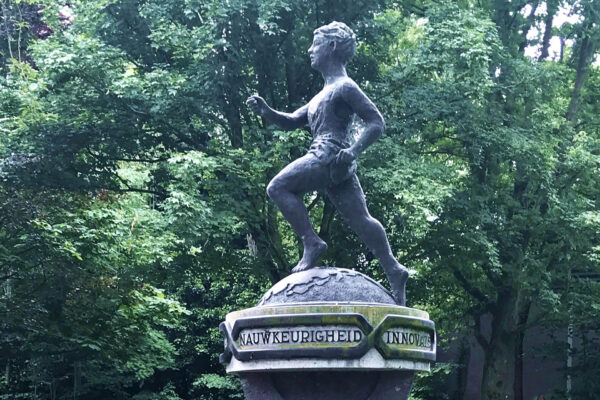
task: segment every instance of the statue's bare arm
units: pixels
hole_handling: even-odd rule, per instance
[[[352,80],[348,79],[341,87],[342,94],[342,98],[355,114],[357,114],[366,124],[366,128],[354,144],[347,149],[343,149],[338,155],[337,162],[350,162],[354,159],[381,136],[385,130],[385,122],[381,114],[375,105]]]
[[[307,115],[308,111],[308,104],[305,105],[292,113],[286,113],[274,110],[268,106],[264,99],[256,95],[248,98],[246,103],[254,113],[261,116],[268,122],[273,123],[285,130],[294,130],[306,126],[308,123],[308,119]]]

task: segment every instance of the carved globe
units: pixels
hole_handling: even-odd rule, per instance
[[[318,267],[292,274],[280,281],[267,291],[258,304],[260,306],[295,303],[318,302],[341,302],[364,303],[396,304],[391,294],[381,285],[369,277],[359,272],[343,268],[323,267]]]

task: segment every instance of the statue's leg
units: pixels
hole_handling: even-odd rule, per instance
[[[272,179],[267,188],[268,195],[276,204],[284,216],[290,223],[297,235],[301,238],[304,248],[303,257],[292,272],[297,272],[314,267],[319,258],[327,251],[327,244],[319,238],[311,225],[307,209],[302,200],[302,195],[325,187],[328,179],[328,166],[323,166],[319,159],[310,153],[289,164]]]
[[[346,221],[378,259],[383,268],[390,283],[394,297],[400,305],[405,305],[405,287],[408,276],[408,270],[397,261],[392,252],[384,229],[380,222],[369,214],[364,194],[357,177],[353,175],[350,179],[328,189],[328,195],[332,202]]]

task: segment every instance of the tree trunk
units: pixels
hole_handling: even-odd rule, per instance
[[[75,361],[73,365],[73,399],[76,400],[79,396],[79,392],[81,384],[81,362],[79,361]]]
[[[502,328],[498,328],[493,334],[493,339],[490,343],[489,349],[485,354],[485,360],[482,383],[481,398],[488,400],[504,400],[513,398],[514,375],[515,369],[515,354],[516,338],[508,331]]]
[[[270,271],[271,278],[274,284],[276,283],[289,273],[290,266],[286,259],[281,236],[278,229],[277,216],[277,209],[275,205],[267,200],[267,202],[265,210],[266,214],[264,230],[267,242],[266,247],[273,262]]]
[[[297,84],[298,81],[293,57],[290,55],[294,53],[293,45],[289,39],[286,48],[286,56],[285,69],[287,90],[288,98],[288,102],[289,106],[294,106],[298,103]]]
[[[335,208],[331,202],[327,197],[324,197],[323,200],[324,203],[322,217],[319,230],[319,235],[325,242],[329,242],[331,231],[331,226],[335,212]]]
[[[468,369],[471,356],[470,337],[465,335],[461,342],[460,353],[458,361],[458,366],[459,370],[458,375],[458,392],[454,398],[464,398],[467,389],[468,381]]]
[[[52,379],[50,386],[50,399],[53,400],[57,400],[57,392],[58,384],[55,379]]]
[[[527,304],[523,306],[519,316],[519,321],[517,337],[515,360],[514,396],[514,400],[524,400],[523,395],[523,383],[524,361],[524,349],[523,345],[525,334],[525,326],[529,317],[529,314],[531,303],[527,301]]]
[[[587,77],[590,61],[595,50],[594,48],[594,44],[587,35],[582,38],[582,39],[577,65],[575,82],[573,91],[567,113],[566,119],[572,122],[575,120],[578,112],[581,98],[581,91]]]
[[[541,53],[537,61],[541,61],[547,58],[549,55],[550,40],[552,36],[552,29],[553,21],[557,8],[558,4],[553,1],[547,1],[546,4],[547,10],[547,14],[544,20],[545,27],[542,42],[542,46]]]
[[[9,52],[10,59],[11,58],[15,58],[13,57],[12,48],[12,43],[11,45],[12,40],[10,32],[9,20],[9,16],[7,10],[7,3],[9,2],[2,1],[2,9],[3,17],[5,25],[6,33],[7,45]]]
[[[519,53],[523,53],[526,47],[528,42],[527,40],[527,36],[531,28],[535,23],[535,13],[539,5],[539,1],[537,3],[532,5],[532,9],[527,17],[527,21],[526,25],[523,29],[522,39],[520,44],[519,45]]]
[[[501,293],[498,297],[498,301],[492,315],[492,329],[489,342],[485,350],[485,357],[481,393],[481,398],[488,400],[513,400],[516,382],[515,375],[519,368],[516,355],[519,354],[520,333],[522,329],[520,316],[524,315],[523,309],[526,305],[519,300],[521,296],[517,290]]]
[[[289,33],[294,31],[295,27],[296,19],[292,12],[286,12],[282,14],[282,20],[285,21],[283,26],[288,34],[286,38],[284,40],[283,49],[285,57],[285,72],[287,91],[288,103],[288,107],[293,107],[297,106],[299,101],[298,88],[298,80],[296,66],[296,49],[292,38]]]
[[[497,25],[500,38],[504,44],[508,43],[509,39],[508,21],[509,11],[509,4],[504,0],[494,0],[494,21]]]
[[[230,129],[229,130],[228,135],[232,147],[237,149],[243,147],[242,125],[239,110],[240,108],[236,98],[235,100],[232,95],[228,102],[226,99],[223,104],[226,118]]]
[[[9,302],[12,296],[12,291],[11,278],[7,278],[5,282],[4,293],[5,291],[5,296]],[[8,385],[10,377],[10,363],[11,359],[7,358],[5,370],[5,379]],[[3,327],[5,330],[8,326],[8,318],[10,315],[10,307],[6,313],[6,322]],[[13,272],[13,268],[9,266],[8,272],[8,276],[11,276]]]

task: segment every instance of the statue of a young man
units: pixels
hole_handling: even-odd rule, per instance
[[[272,110],[260,96],[251,96],[246,102],[253,112],[284,129],[291,130],[310,125],[313,141],[307,154],[289,164],[272,179],[267,189],[268,194],[302,240],[304,247],[303,257],[292,272],[296,272],[315,267],[319,258],[327,251],[327,244],[319,237],[311,226],[307,210],[301,196],[306,193],[318,190],[325,191],[342,216],[378,259],[384,270],[392,288],[393,295],[401,306],[405,304],[405,286],[409,272],[397,261],[392,253],[382,224],[369,214],[362,189],[356,174],[356,157],[380,137],[385,128],[385,122],[378,109],[347,74],[345,66],[355,53],[356,39],[352,30],[345,23],[333,22],[315,30],[313,43],[308,50],[312,68],[322,73],[325,83],[323,89],[307,104],[290,114]],[[350,126],[354,113],[365,122],[366,127],[355,143],[350,144]]]

